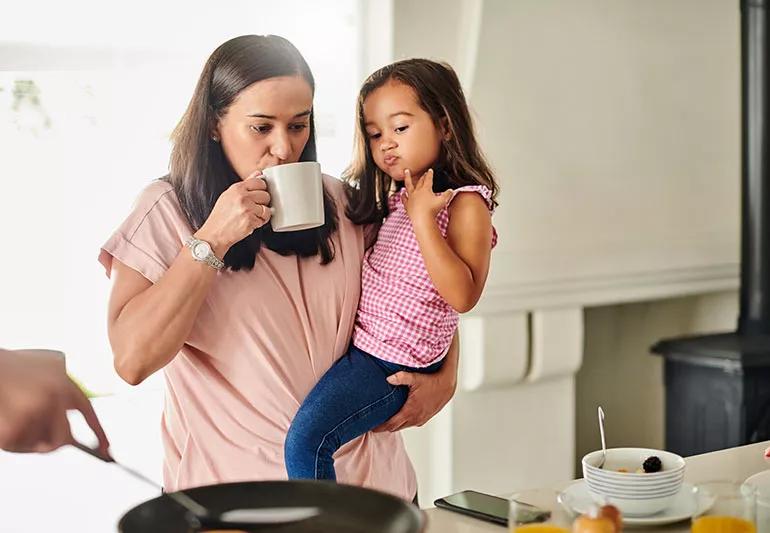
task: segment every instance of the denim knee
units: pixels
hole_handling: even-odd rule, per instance
[[[292,424],[287,432],[284,445],[285,457],[294,456],[299,453],[311,451],[312,445],[310,440],[306,434],[296,425]]]

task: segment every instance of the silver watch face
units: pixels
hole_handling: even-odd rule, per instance
[[[197,242],[192,249],[192,253],[195,258],[201,261],[205,260],[209,255],[211,253],[211,249],[210,245],[206,242]]]

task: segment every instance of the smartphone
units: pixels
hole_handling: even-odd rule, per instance
[[[508,517],[509,503],[507,499],[494,496],[470,490],[466,490],[446,497],[435,500],[434,504],[438,507],[464,514],[483,520],[503,525],[508,525]],[[550,518],[550,512],[528,504],[520,504],[517,519],[517,523],[527,523],[542,522]]]

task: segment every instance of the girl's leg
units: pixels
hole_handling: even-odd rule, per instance
[[[287,433],[285,444],[285,463],[289,479],[336,479],[332,456],[342,445],[385,422],[403,406],[408,393],[408,387],[395,387],[386,382],[386,378],[391,372],[373,357],[351,346],[349,351],[323,376],[309,394],[298,411]]]

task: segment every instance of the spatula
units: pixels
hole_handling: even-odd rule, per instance
[[[246,528],[274,524],[293,523],[311,518],[320,514],[320,510],[316,507],[281,507],[240,509],[230,510],[220,514],[212,512],[182,491],[161,493],[170,498],[187,510],[189,520],[192,526],[198,528]],[[114,464],[125,472],[160,491],[164,490],[159,484],[141,473],[117,461],[109,455],[103,455],[100,451],[75,441],[74,447],[104,462]]]

